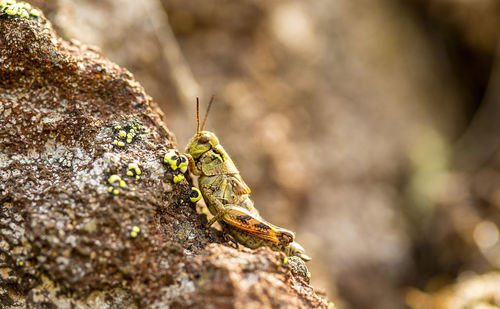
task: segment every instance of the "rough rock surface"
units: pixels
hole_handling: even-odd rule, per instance
[[[308,283],[308,278],[296,260],[284,263],[284,255],[265,248],[257,250],[231,248],[224,244],[219,232],[204,227],[206,220],[189,201],[190,184],[186,179],[174,185],[171,170],[162,163],[162,156],[169,148],[175,148],[175,138],[161,121],[162,115],[156,105],[128,71],[103,58],[98,51],[76,42],[66,42],[57,37],[48,21],[43,17],[28,19],[2,16],[0,23],[0,305],[9,308],[122,308],[151,307],[285,308],[300,307],[325,308],[329,305],[324,297],[317,294]],[[129,163],[137,163],[142,172],[139,179],[127,175]],[[138,130],[128,144],[119,134],[118,126],[130,133],[132,127]],[[123,186],[109,185],[108,180],[111,175],[119,175],[124,182]],[[137,227],[141,229],[136,237],[131,231]]]

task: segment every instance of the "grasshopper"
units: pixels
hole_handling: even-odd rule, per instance
[[[231,158],[222,146],[214,133],[204,130],[209,111],[214,100],[213,96],[209,104],[203,121],[200,128],[199,101],[197,97],[197,131],[187,146],[185,151],[189,161],[189,169],[192,174],[199,177],[199,188],[210,212],[214,217],[209,220],[207,227],[218,221],[222,228],[226,238],[238,246],[238,243],[253,249],[263,246],[269,247],[275,251],[281,251],[290,256],[297,256],[308,262],[311,258],[305,254],[304,248],[294,240],[295,236],[293,232],[276,226],[262,219],[249,196],[251,189],[246,185]]]

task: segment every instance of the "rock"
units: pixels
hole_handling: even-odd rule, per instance
[[[433,308],[438,309],[458,308],[462,309],[469,308],[500,308],[500,273],[497,271],[491,271],[483,274],[476,274],[472,272],[464,273],[457,279],[455,283],[447,285],[433,292],[424,292],[415,288],[408,289],[406,293],[406,301],[408,306],[413,309]]]
[[[175,137],[162,122],[163,114],[129,72],[106,59],[95,49],[75,41],[67,42],[58,37],[44,15],[24,17],[0,14],[0,264],[0,303],[3,307],[20,308],[80,308],[197,307],[271,308],[296,307],[327,308],[328,303],[324,296],[315,292],[305,279],[292,273],[289,265],[283,265],[284,255],[265,248],[257,250],[231,248],[225,245],[219,231],[205,228],[206,217],[197,213],[195,205],[189,202],[190,184],[187,179],[174,184],[170,168],[161,162],[166,150],[176,148]],[[140,178],[136,168],[130,174],[130,165],[140,169]]]

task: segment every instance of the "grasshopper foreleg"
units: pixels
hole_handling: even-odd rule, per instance
[[[200,176],[201,175],[201,171],[198,168],[196,164],[196,163],[193,158],[189,153],[185,153],[184,155],[188,158],[188,168],[191,173],[196,176]]]

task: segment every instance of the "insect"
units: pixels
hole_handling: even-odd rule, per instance
[[[262,219],[249,196],[251,190],[245,183],[232,160],[222,146],[214,133],[204,130],[205,125],[214,97],[211,98],[203,121],[200,128],[199,101],[197,97],[197,131],[187,146],[185,151],[189,161],[189,169],[192,174],[199,177],[199,188],[209,210],[214,217],[209,220],[207,227],[218,221],[221,226],[226,237],[236,245],[240,244],[253,249],[263,246],[269,247],[275,251],[281,251],[290,256],[297,256],[308,262],[311,258],[305,254],[304,248],[294,240],[295,236],[293,232],[276,226]]]

